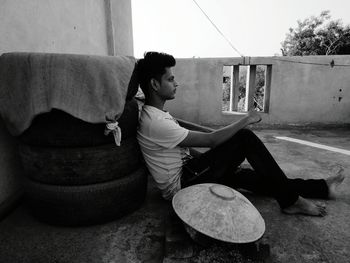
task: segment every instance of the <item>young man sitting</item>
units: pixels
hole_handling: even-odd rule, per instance
[[[142,109],[137,137],[148,168],[164,198],[170,200],[178,190],[189,185],[208,182],[225,184],[234,188],[242,188],[254,192],[266,194],[276,199],[282,211],[289,214],[301,214],[317,216],[324,216],[326,212],[325,207],[316,204],[304,198],[331,198],[335,197],[336,188],[344,179],[342,168],[333,176],[327,179],[288,179],[262,142],[247,126],[261,121],[259,114],[254,111],[250,111],[238,121],[218,130],[208,133],[189,130],[180,126],[177,122],[168,112],[164,111],[165,101],[174,99],[178,85],[173,74],[172,69],[176,63],[174,57],[165,53],[149,52],[137,62],[138,74],[141,88],[145,96],[145,104]],[[188,147],[211,147],[208,151],[196,157],[191,156]],[[246,158],[254,170],[236,169]]]

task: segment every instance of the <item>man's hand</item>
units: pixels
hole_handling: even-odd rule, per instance
[[[250,110],[250,112],[249,110],[247,115],[249,123],[250,124],[252,124],[260,122],[262,119],[260,115],[255,111],[254,110]]]

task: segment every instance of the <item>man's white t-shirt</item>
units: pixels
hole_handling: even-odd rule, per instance
[[[185,139],[188,134],[188,130],[180,126],[177,122],[169,113],[152,106],[144,105],[141,113],[137,136],[146,164],[158,187],[162,192],[163,197],[169,200],[181,187],[181,182],[182,166],[184,161],[189,155],[189,149],[180,147],[178,145],[181,141]]]

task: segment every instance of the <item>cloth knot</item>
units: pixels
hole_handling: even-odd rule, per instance
[[[118,122],[116,121],[114,122],[110,122],[106,124],[106,128],[104,132],[105,135],[107,135],[112,132],[114,137],[115,142],[117,146],[120,146],[121,142],[121,129],[118,125]]]

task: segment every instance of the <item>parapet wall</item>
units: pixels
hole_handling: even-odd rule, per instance
[[[350,56],[309,56],[307,57],[266,57],[232,58],[209,58],[177,59],[177,64],[174,71],[179,86],[177,90],[176,99],[167,103],[167,108],[174,116],[203,125],[214,126],[220,126],[228,124],[240,118],[243,113],[234,113],[226,114],[221,111],[222,97],[223,65],[272,65],[269,106],[269,111],[262,114],[263,119],[262,124],[268,126],[295,125],[299,126],[318,125],[339,125],[350,124]]]

